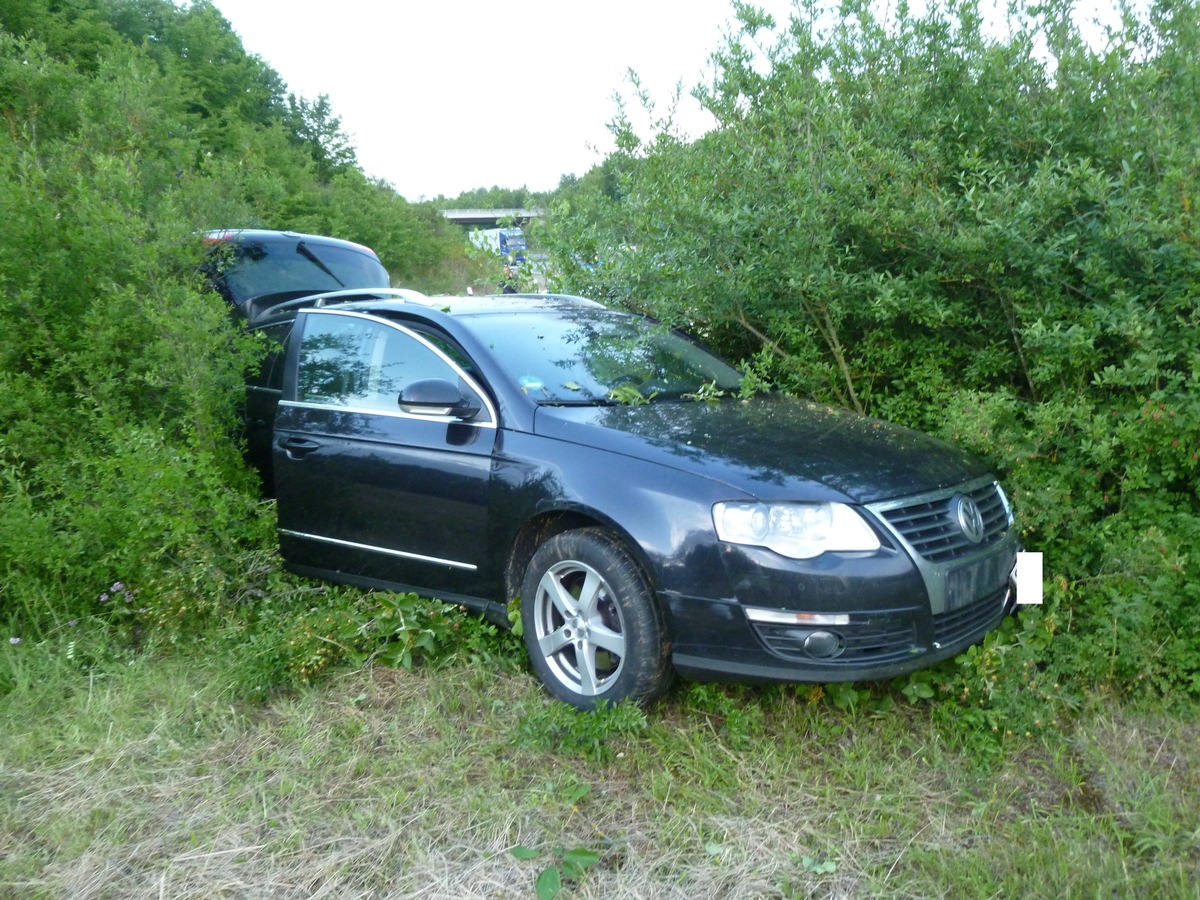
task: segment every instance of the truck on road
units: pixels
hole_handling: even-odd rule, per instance
[[[506,266],[515,267],[525,264],[527,245],[525,236],[521,227],[499,227],[488,229],[480,229],[470,232],[470,239],[473,245],[496,255]]]

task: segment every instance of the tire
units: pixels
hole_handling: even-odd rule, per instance
[[[521,612],[525,644],[534,670],[552,696],[582,710],[591,710],[602,704],[617,704],[628,698],[645,705],[662,694],[671,682],[670,648],[661,614],[644,574],[628,552],[611,534],[598,529],[581,529],[562,533],[539,545],[527,569],[522,588]]]

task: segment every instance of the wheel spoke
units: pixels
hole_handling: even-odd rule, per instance
[[[545,573],[540,582],[539,589],[548,596],[559,613],[565,619],[577,614],[578,606],[574,598],[570,595],[554,572],[550,571]]]
[[[587,696],[594,696],[599,692],[600,684],[596,668],[596,646],[590,641],[584,641],[582,647],[577,648],[576,654],[579,668],[580,686],[581,693]]]
[[[606,585],[600,576],[594,571],[589,568],[586,572],[585,580],[580,592],[578,600],[578,607],[583,616],[590,621],[599,621],[598,607],[601,597],[605,592]]]
[[[597,622],[593,622],[589,629],[590,643],[618,658],[623,658],[625,654],[625,639],[623,635],[608,628]]]
[[[566,647],[570,646],[572,642],[564,627],[558,629],[545,635],[538,637],[538,645],[544,656],[548,658],[560,652]]]

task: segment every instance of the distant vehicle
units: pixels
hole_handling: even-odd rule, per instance
[[[470,239],[475,246],[491,252],[507,265],[513,267],[523,265],[526,260],[527,243],[523,230],[517,227],[475,230],[470,233]]]
[[[740,373],[680,332],[581,298],[540,295],[429,298],[412,292],[404,298],[280,306],[250,325],[269,336],[276,349],[250,378],[247,443],[275,491],[282,554],[288,569],[307,575],[379,589],[411,590],[479,611],[501,625],[516,597],[531,665],[552,695],[579,708],[658,697],[675,673],[700,680],[810,682],[862,681],[899,676],[955,656],[999,625],[1014,603],[1018,536],[1005,494],[985,464],[932,437],[818,404],[775,395],[743,396]]]
[[[281,303],[317,294],[345,291],[389,289],[390,278],[374,250],[363,245],[331,237],[262,229],[227,229],[204,232],[202,240],[213,252],[208,274],[213,288],[225,298],[236,312],[251,321]]]

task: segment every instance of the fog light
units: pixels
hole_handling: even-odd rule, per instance
[[[835,657],[842,652],[843,644],[841,637],[833,633],[822,631],[811,632],[804,641],[803,646],[806,653],[813,658],[826,659]]]

